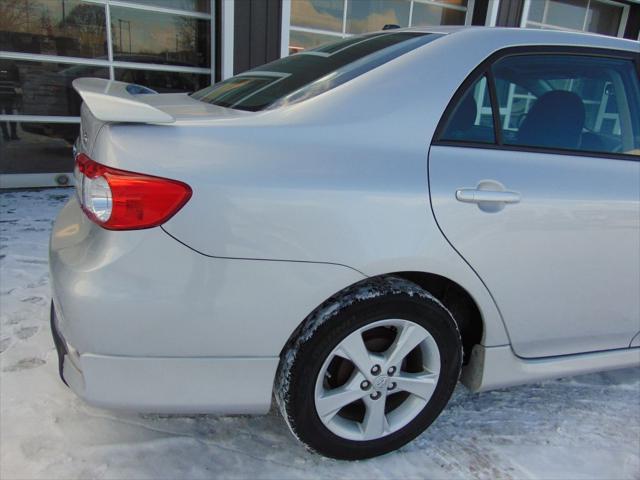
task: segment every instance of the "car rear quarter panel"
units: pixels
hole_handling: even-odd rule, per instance
[[[134,231],[115,232],[102,229],[87,219],[74,197],[65,207],[56,221],[51,238],[50,261],[53,295],[61,329],[66,340],[81,353],[146,357],[276,357],[295,328],[320,303],[337,291],[364,278],[359,272],[343,266],[300,262],[237,260],[206,257],[177,242],[159,228]]]
[[[348,266],[369,276],[405,271],[422,271],[442,275],[460,284],[473,296],[485,320],[485,345],[501,345],[509,343],[500,316],[491,296],[477,276],[441,235],[431,213],[427,176],[427,157],[431,138],[442,113],[458,86],[486,54],[462,49],[445,37],[430,44],[443,43],[442,48],[422,48],[318,97],[293,106],[236,118],[206,121],[184,121],[168,126],[105,126],[95,146],[96,160],[116,167],[179,179],[192,186],[194,193],[189,203],[163,227],[169,234],[200,253],[217,258],[260,259],[327,263]],[[453,47],[460,50],[458,61],[443,69]]]
[[[192,186],[194,193],[189,203],[163,227],[169,234],[200,253],[213,258],[260,259],[344,265],[370,276],[403,271],[422,271],[442,275],[460,284],[476,299],[485,323],[485,345],[500,345],[509,343],[498,309],[481,280],[443,237],[433,218],[430,205],[427,174],[428,151],[434,131],[448,102],[468,74],[483,60],[501,47],[554,41],[554,32],[520,32],[510,41],[511,31],[478,34],[471,30],[448,35],[319,96],[296,105],[239,117],[181,120],[171,125],[109,125],[102,129],[94,149],[95,159],[111,166],[178,179]],[[588,44],[586,36],[576,36],[575,44]]]

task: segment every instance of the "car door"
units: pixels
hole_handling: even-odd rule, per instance
[[[531,358],[628,347],[640,327],[640,97],[637,54],[576,49],[507,49],[481,65],[458,91],[441,122],[429,154],[429,181],[433,212],[444,235],[487,286],[501,312],[516,355]]]

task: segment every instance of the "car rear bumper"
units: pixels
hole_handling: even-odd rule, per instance
[[[52,303],[51,314],[51,329],[59,360],[59,372],[62,380],[79,396],[92,405],[113,409],[120,409],[141,412],[168,413],[235,413],[260,414],[269,411],[272,385],[279,358],[183,358],[161,357],[131,357],[85,354],[78,354],[72,346],[67,343],[58,327],[56,310]]]
[[[67,343],[60,331],[58,325],[58,319],[53,301],[52,300],[50,312],[50,320],[51,330],[55,347],[58,355],[58,361],[59,373],[61,380],[75,392],[78,394],[85,391],[84,378],[78,365],[79,361],[78,355],[74,348]]]
[[[296,262],[214,258],[203,255],[178,242],[161,229],[116,232],[105,230],[90,222],[82,212],[76,200],[72,199],[61,212],[53,227],[50,249],[50,278],[53,297],[52,330],[59,353],[61,376],[74,392],[92,404],[112,408],[163,413],[259,413],[269,410],[274,377],[281,350],[297,327],[315,308],[334,293],[362,279],[362,275],[349,268],[337,265]]]

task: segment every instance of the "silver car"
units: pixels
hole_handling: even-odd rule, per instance
[[[52,325],[63,380],[88,403],[109,408],[168,413],[260,414],[269,411],[273,393],[291,432],[312,450],[334,458],[355,459],[384,454],[412,440],[434,421],[448,401],[458,380],[474,391],[640,364],[640,45],[636,42],[591,35],[524,29],[434,28],[390,30],[349,38],[275,61],[191,94],[159,94],[140,86],[98,79],[80,79],[73,82],[84,101],[76,158],[77,195],[61,211],[51,235]]]

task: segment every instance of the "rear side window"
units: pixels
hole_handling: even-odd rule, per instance
[[[484,75],[470,87],[469,91],[458,97],[456,105],[448,109],[449,115],[439,140],[458,142],[495,143],[512,146],[640,156],[640,86],[636,66],[631,59],[579,54],[546,54],[507,55],[494,63],[489,74]],[[492,112],[497,118],[498,130],[493,137],[481,128],[491,126]],[[487,105],[491,89],[495,92],[492,107]],[[470,123],[470,113],[476,108],[475,122]]]
[[[405,53],[428,43],[443,35],[423,32],[400,32],[392,33],[383,32],[352,37],[322,46],[313,50],[308,50],[280,59],[191,94],[192,98],[208,103],[230,108],[252,111],[262,110],[268,107],[298,102],[319,94],[364,73]]]
[[[576,55],[525,55],[506,57],[493,66],[504,144],[511,145],[578,150],[589,152],[640,154],[640,95],[637,72],[632,60]]]
[[[490,143],[495,143],[495,136],[493,120],[487,76],[482,76],[468,89],[454,108],[443,133],[442,140],[453,141]]]

